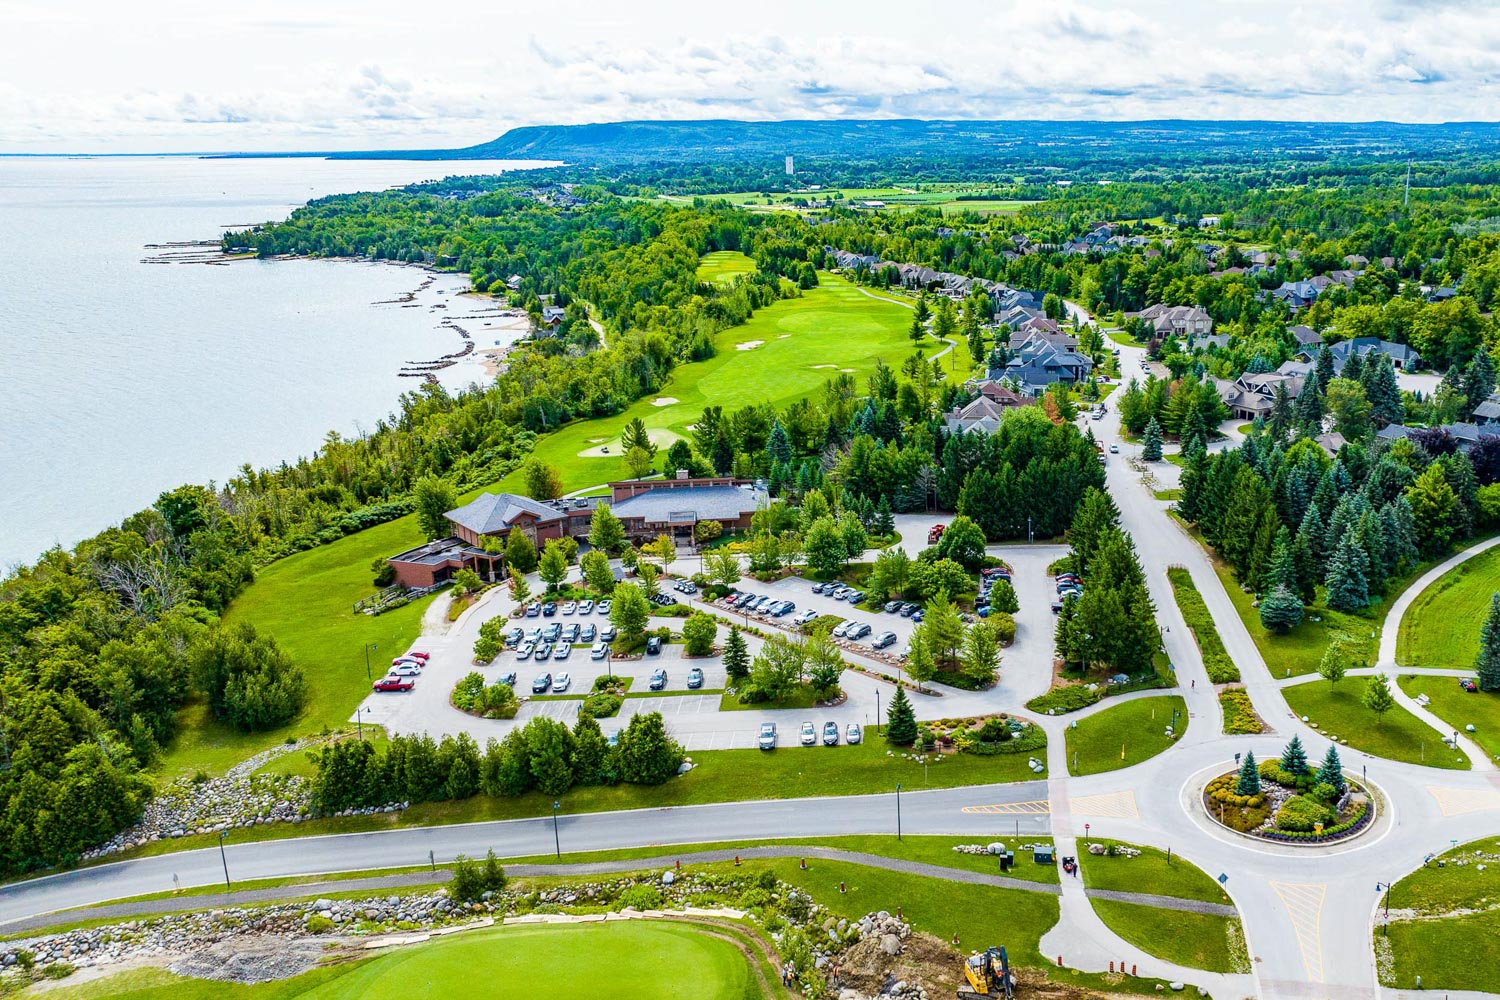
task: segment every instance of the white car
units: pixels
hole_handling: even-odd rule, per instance
[[[607,657],[610,649],[609,644],[601,641],[594,644],[591,651],[591,657],[595,660],[601,660]]]
[[[567,691],[571,684],[571,676],[566,671],[555,675],[553,679],[553,691],[556,693],[562,693]]]
[[[578,609],[578,613],[582,615],[587,615],[593,613],[594,607],[594,601],[586,599],[579,604]]]
[[[1118,454],[1119,452],[1118,444],[1111,443],[1109,447],[1109,452],[1112,454]]]
[[[831,633],[833,637],[845,637],[848,631],[854,622],[846,620],[835,626]]]
[[[807,624],[818,617],[817,612],[811,609],[807,609],[794,619],[794,624],[801,625]]]
[[[803,723],[801,727],[800,740],[802,746],[816,746],[818,738],[817,730],[813,722],[808,721]]]
[[[567,615],[573,615],[577,609],[577,602],[569,601],[561,605],[560,609],[562,614]]]
[[[402,663],[391,668],[386,676],[415,677],[420,676],[421,672],[420,668],[410,663]]]

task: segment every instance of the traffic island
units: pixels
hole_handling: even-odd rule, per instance
[[[1377,815],[1376,799],[1364,785],[1344,777],[1336,749],[1331,746],[1321,766],[1309,766],[1299,738],[1294,737],[1279,759],[1256,764],[1253,753],[1245,753],[1238,769],[1213,777],[1203,789],[1200,802],[1211,820],[1241,835],[1262,840],[1295,845],[1321,846],[1354,838],[1369,828]]]

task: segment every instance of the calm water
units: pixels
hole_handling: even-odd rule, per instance
[[[380,161],[0,158],[0,569],[33,558],[52,544],[70,545],[151,504],[162,490],[187,482],[223,481],[246,462],[263,467],[311,453],[331,429],[348,435],[371,426],[419,381],[396,376],[402,362],[430,360],[460,348],[462,340],[439,323],[464,307],[454,295],[464,282],[445,276],[423,292],[413,307],[378,303],[417,289],[426,275],[417,269],[386,265],[307,261],[235,263],[227,266],[141,263],[146,244],[216,238],[228,227],[282,218],[306,200],[333,193],[382,188],[450,174],[479,174],[528,165],[501,161],[434,163]],[[482,377],[476,364],[445,373],[448,384]]]

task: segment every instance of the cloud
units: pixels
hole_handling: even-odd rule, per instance
[[[1500,118],[1500,8],[1452,2],[1262,0],[1251,16],[1240,4],[1086,0],[945,3],[943,18],[917,19],[896,0],[868,0],[859,13],[761,0],[753,18],[719,16],[696,4],[689,18],[674,0],[649,0],[627,20],[592,0],[552,0],[545,21],[526,20],[467,5],[415,11],[392,0],[368,0],[357,16],[309,15],[289,0],[262,0],[253,11],[202,8],[182,0],[171,30],[102,5],[89,21],[32,0],[0,0],[0,15],[19,27],[0,42],[0,151],[120,149],[351,148],[481,142],[513,125],[649,118],[745,118],[869,117],[1110,119],[1196,117],[1443,121]]]

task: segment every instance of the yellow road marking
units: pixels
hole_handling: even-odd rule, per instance
[[[1129,790],[1116,792],[1070,797],[1070,811],[1077,814],[1128,819],[1140,819],[1134,792]]]
[[[969,814],[1046,814],[1050,812],[1050,804],[1046,799],[1020,802],[970,806],[962,807],[961,812]]]
[[[1443,816],[1451,816],[1500,808],[1500,791],[1494,788],[1460,789],[1428,785],[1427,790],[1436,800]]]
[[[1281,883],[1272,881],[1270,885],[1281,899],[1288,912],[1297,938],[1307,974],[1310,980],[1319,983],[1323,981],[1323,969],[1320,922],[1327,888],[1324,884]]]

